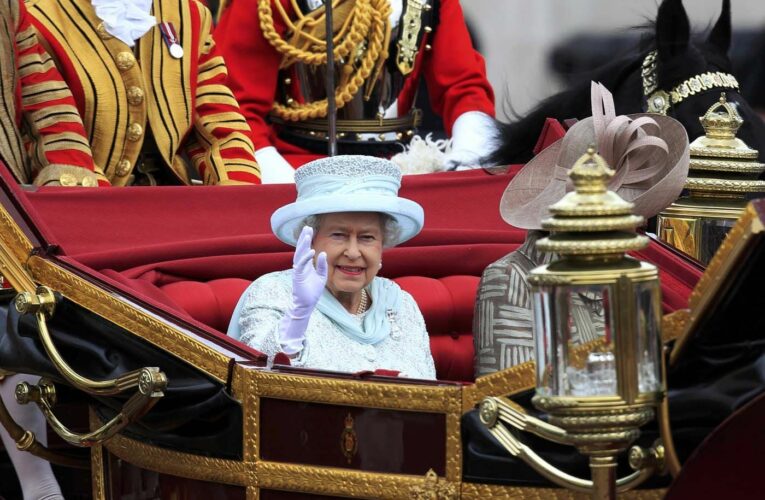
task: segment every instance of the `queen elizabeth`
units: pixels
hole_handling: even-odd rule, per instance
[[[392,281],[377,276],[382,264],[383,248],[395,246],[415,236],[423,228],[423,208],[415,202],[398,196],[402,173],[391,161],[371,157],[347,155],[321,159],[309,163],[297,170],[295,180],[298,193],[296,201],[278,209],[271,217],[272,230],[279,239],[296,247],[292,269],[264,275],[252,283],[241,297],[229,328],[229,334],[267,355],[271,365],[275,355],[281,352],[289,357],[292,365],[321,369],[351,372],[381,369],[394,370],[413,378],[435,379],[435,371],[423,318],[413,298]]]

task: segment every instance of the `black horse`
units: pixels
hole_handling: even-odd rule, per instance
[[[627,114],[647,111],[648,101],[644,95],[644,74],[648,68],[646,59],[650,53],[655,62],[653,74],[656,88],[668,93],[677,86],[693,77],[708,73],[731,73],[731,64],[727,56],[731,38],[730,0],[724,0],[721,15],[707,36],[700,40],[691,39],[689,20],[681,0],[664,0],[659,7],[657,18],[651,26],[655,33],[652,39],[644,42],[638,53],[615,61],[595,70],[569,89],[545,100],[528,115],[512,123],[498,125],[501,145],[490,157],[490,163],[501,165],[527,162],[533,155],[532,151],[546,118],[551,117],[559,119],[584,118],[591,115],[590,80],[602,82],[613,93],[617,114]],[[696,92],[676,104],[669,102],[667,114],[679,120],[685,127],[691,140],[704,134],[699,119],[720,96],[721,91],[726,92],[728,101],[736,103],[739,113],[745,122],[737,136],[760,153],[760,161],[765,161],[765,124],[737,90],[723,81],[723,85]]]

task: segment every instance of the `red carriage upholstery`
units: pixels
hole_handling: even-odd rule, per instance
[[[293,249],[277,240],[270,231],[270,216],[274,209],[295,199],[294,185],[267,185],[263,186],[199,187],[162,187],[92,190],[45,189],[23,193],[26,211],[34,218],[44,243],[66,265],[92,275],[155,310],[177,316],[202,331],[207,338],[247,357],[259,357],[259,353],[226,337],[225,332],[233,308],[248,283],[266,273],[290,267]],[[412,294],[422,310],[432,339],[431,343],[439,379],[472,381],[473,375],[472,313],[478,280],[485,267],[522,244],[526,232],[508,226],[500,217],[498,207],[502,193],[519,166],[504,175],[490,175],[480,170],[404,177],[401,194],[422,204],[426,215],[425,228],[416,238],[385,252],[384,277],[401,280],[401,286]],[[654,244],[636,255],[660,266],[665,313],[686,306],[690,291],[700,276],[698,269]]]
[[[441,380],[473,381],[474,377],[474,352],[472,324],[475,299],[480,278],[476,276],[453,275],[437,279],[418,276],[401,277],[395,280],[401,287],[412,295],[422,312],[430,338],[431,351],[435,362],[437,378]]]
[[[432,350],[439,380],[473,380],[473,360],[474,354],[472,328],[473,307],[479,280],[477,276],[456,275],[437,279],[419,276],[409,276],[394,279],[400,286],[414,297],[423,314],[430,337]],[[207,282],[189,281],[174,282],[160,287],[165,294],[193,318],[218,330],[225,332],[238,299],[251,282],[238,278],[226,278]]]

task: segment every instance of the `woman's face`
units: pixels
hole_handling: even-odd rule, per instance
[[[373,212],[344,212],[322,215],[320,221],[319,228],[314,237],[313,246],[317,256],[322,251],[327,253],[328,271],[327,287],[332,294],[336,296],[340,293],[356,293],[369,284],[379,271],[383,246],[383,228],[380,214]]]

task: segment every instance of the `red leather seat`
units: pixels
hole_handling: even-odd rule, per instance
[[[472,381],[474,352],[472,326],[473,309],[479,280],[478,276],[444,276],[438,279],[418,276],[399,277],[394,280],[405,290],[411,294],[420,307],[429,333],[438,379]],[[180,281],[161,286],[163,292],[195,319],[225,333],[239,297],[251,282],[238,278],[226,278],[206,282]]]

